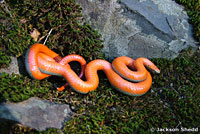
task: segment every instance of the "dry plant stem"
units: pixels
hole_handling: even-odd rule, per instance
[[[51,33],[53,29],[51,27],[51,29],[47,35],[47,36],[43,44],[44,45],[45,45],[47,40]]]

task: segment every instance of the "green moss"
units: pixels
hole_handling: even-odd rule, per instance
[[[184,5],[184,7],[185,7],[190,18],[189,20],[190,22],[193,26],[194,31],[194,35],[198,42],[200,42],[200,1],[198,0],[176,0],[176,2],[178,2],[180,4]]]
[[[185,127],[189,126],[190,127],[196,127],[200,125],[199,120],[200,122],[200,116],[199,116],[197,111],[199,111],[200,93],[199,88],[200,90],[200,79],[199,75],[200,71],[199,72],[200,64],[200,53],[199,51],[192,54],[192,53],[191,49],[187,51],[183,52],[179,57],[173,60],[171,60],[155,59],[155,63],[163,68],[162,73],[153,77],[154,81],[155,81],[154,86],[158,91],[158,95],[161,99],[163,101],[169,104],[175,115],[179,121],[182,121],[182,125]]]
[[[19,19],[17,18],[11,18],[8,13],[9,12],[6,12],[4,7],[1,3],[0,5],[0,10],[3,12],[0,12],[0,33],[2,35],[0,39],[0,48],[4,49],[4,54],[5,52],[6,56],[10,56],[10,55],[18,57],[22,55],[25,51],[27,49],[28,45],[33,44],[34,42],[31,37],[28,30],[27,29],[27,25],[25,24],[23,25],[21,24]]]
[[[29,79],[28,77],[23,77],[25,76],[13,74],[11,75],[4,73],[3,72],[0,76],[0,102],[4,101],[19,102],[20,102],[29,98],[33,96],[48,98],[48,94],[50,89],[52,88],[52,84],[48,82],[45,80],[41,81]]]
[[[66,0],[62,1],[58,0],[46,1],[34,1],[30,0],[24,1],[14,1],[15,4],[13,4],[13,0],[11,1],[7,0],[7,4],[11,12],[13,17],[12,19],[1,4],[0,8],[3,12],[0,13],[1,18],[0,21],[3,25],[0,25],[0,32],[3,36],[0,40],[0,47],[6,48],[6,55],[13,55],[17,57],[21,56],[27,48],[29,46],[36,43],[29,34],[34,28],[38,30],[41,34],[38,38],[42,39],[38,42],[43,43],[45,39],[41,37],[45,37],[50,30],[50,29],[54,29],[49,38],[46,45],[63,56],[73,53],[79,54],[85,58],[91,60],[96,58],[100,58],[103,56],[99,51],[103,46],[101,42],[100,36],[97,31],[92,29],[90,25],[86,24],[80,24],[79,21],[81,17],[81,10],[80,6],[76,4],[74,0]]]
[[[9,63],[10,65],[11,59],[7,54],[6,56],[6,54],[0,47],[0,68],[7,67],[8,67]]]

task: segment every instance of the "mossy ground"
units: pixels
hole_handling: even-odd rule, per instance
[[[1,102],[7,100],[17,102],[27,99],[32,96],[37,96],[41,98],[50,100],[55,102],[59,102],[69,104],[76,113],[70,121],[65,124],[63,129],[60,130],[56,129],[47,129],[49,130],[39,132],[27,127],[5,121],[6,122],[1,123],[0,129],[0,133],[71,133],[140,133],[151,133],[151,128],[176,128],[180,129],[181,127],[188,128],[196,128],[200,126],[200,117],[199,113],[200,109],[200,54],[199,50],[195,52],[191,48],[181,53],[180,56],[173,60],[167,59],[151,59],[161,70],[161,74],[152,74],[153,78],[153,84],[151,90],[141,97],[133,97],[127,96],[118,92],[111,86],[106,77],[102,72],[99,72],[100,82],[99,87],[93,92],[88,93],[86,96],[73,91],[69,87],[65,90],[61,92],[57,92],[54,88],[54,82],[52,78],[40,81],[33,80],[26,76],[2,74],[0,77],[0,98]],[[94,32],[87,24],[86,29],[82,28],[82,36],[87,35],[88,38],[93,37],[93,42],[99,42],[100,40],[97,34],[93,36]],[[23,51],[13,50],[6,46],[0,45],[4,55],[11,53],[13,55],[21,55],[28,46],[22,46]],[[53,35],[49,38],[52,43],[47,44],[58,52],[60,46],[51,46],[53,42]],[[34,42],[27,33],[26,38],[22,37],[25,42]],[[65,44],[69,44],[76,38],[81,38],[83,37],[72,36]],[[31,23],[35,28],[40,29],[35,23]],[[84,48],[90,43],[86,38],[86,42]],[[94,51],[90,51],[88,48],[89,53],[98,54]],[[83,56],[89,59],[87,53]],[[71,47],[71,52],[76,48]],[[34,8],[30,4],[30,9]],[[100,48],[100,44],[95,47]],[[84,30],[90,30],[85,33]],[[58,39],[57,42],[58,42],[63,39]],[[41,29],[41,33],[45,31]],[[153,133],[161,133],[156,131]],[[65,46],[62,46],[64,51]],[[8,48],[9,53],[6,52]],[[73,3],[75,1],[69,1]],[[79,53],[86,50],[82,50]]]

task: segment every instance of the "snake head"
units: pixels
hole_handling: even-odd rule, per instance
[[[158,69],[158,68],[153,62],[146,58],[142,57],[143,58],[139,58],[143,63],[145,66],[145,68],[146,66],[148,70],[149,69],[151,71],[159,74],[160,73],[160,69]]]
[[[160,73],[160,69],[156,68],[158,67],[156,66],[154,64],[152,65],[148,65],[146,66],[149,70],[158,74]]]

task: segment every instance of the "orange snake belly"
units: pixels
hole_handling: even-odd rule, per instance
[[[152,84],[152,78],[150,73],[146,70],[145,66],[158,73],[161,71],[149,60],[145,58],[139,58],[134,61],[134,60],[128,57],[123,56],[115,59],[112,64],[107,61],[99,59],[91,61],[86,66],[86,61],[81,56],[75,55],[69,55],[63,58],[58,62],[55,60],[59,55],[52,51],[47,47],[41,44],[34,44],[27,50],[25,58],[25,63],[27,71],[31,77],[40,80],[45,78],[51,75],[55,75],[62,76],[66,79],[67,83],[77,92],[85,94],[91,91],[94,91],[98,86],[99,82],[99,78],[97,72],[99,70],[103,70],[112,86],[116,89],[125,94],[133,96],[140,96],[146,93],[150,88]],[[81,73],[85,72],[86,81],[83,81],[70,67],[68,63],[72,61],[78,61],[81,65],[82,69]],[[129,70],[129,68],[136,70],[136,71]],[[63,88],[59,90],[63,90],[65,88],[61,87]]]

